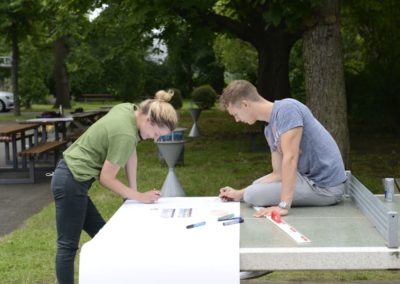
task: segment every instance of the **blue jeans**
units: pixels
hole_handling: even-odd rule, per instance
[[[88,196],[88,191],[93,183],[94,179],[82,182],[76,181],[73,176],[64,160],[60,160],[55,170],[51,183],[52,192],[55,202],[56,216],[57,238],[56,271],[57,279],[60,284],[74,283],[74,261],[79,242],[82,229],[86,231],[93,238],[100,229],[104,226],[105,222]]]

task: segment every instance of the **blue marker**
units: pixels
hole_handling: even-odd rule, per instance
[[[204,221],[201,222],[189,225],[186,226],[187,230],[188,229],[199,227],[204,225],[207,223]]]

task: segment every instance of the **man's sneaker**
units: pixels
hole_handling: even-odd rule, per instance
[[[271,273],[273,271],[240,271],[240,278],[241,280],[254,278],[259,277],[263,275]]]

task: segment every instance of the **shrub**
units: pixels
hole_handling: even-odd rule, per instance
[[[213,88],[209,85],[203,85],[194,89],[191,94],[192,100],[199,108],[204,110],[211,109],[214,105],[216,101],[217,97],[217,94]]]
[[[181,109],[183,105],[182,97],[181,95],[181,91],[179,89],[173,88],[168,89],[174,93],[173,97],[172,97],[170,102],[173,107],[177,110]]]

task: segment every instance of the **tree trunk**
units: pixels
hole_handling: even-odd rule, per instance
[[[55,60],[54,71],[55,85],[56,99],[54,107],[59,107],[60,104],[65,108],[71,108],[70,99],[69,84],[68,79],[68,75],[66,66],[65,62],[67,58],[69,52],[65,37],[63,36],[56,40],[54,44],[54,54]]]
[[[19,89],[18,80],[19,58],[19,56],[18,33],[16,25],[14,23],[12,30],[12,62],[11,71],[12,85],[14,100],[14,115],[16,116],[21,116],[20,107]]]
[[[317,24],[306,31],[303,35],[303,52],[305,84],[307,103],[314,115],[327,129],[332,135],[336,141],[343,157],[346,168],[350,169],[350,155],[349,134],[347,118],[347,108],[344,77],[342,45],[341,40],[339,18],[339,0],[325,0],[320,11],[320,18]]]
[[[272,102],[279,99],[290,97],[289,68],[289,60],[290,50],[293,44],[286,42],[283,36],[273,40],[266,41],[261,45],[256,46],[258,53],[258,75],[257,88],[261,96]]]
[[[264,24],[253,26],[246,23],[241,23],[223,16],[212,13],[208,15],[207,21],[212,21],[216,24],[215,29],[223,31],[228,31],[244,41],[248,42],[256,48],[258,55],[258,70],[257,87],[259,94],[268,100],[272,101],[283,98],[290,97],[289,64],[290,51],[296,41],[301,38],[302,29],[300,27],[297,31],[291,32],[287,31],[284,25],[276,27],[272,25],[265,26]]]

